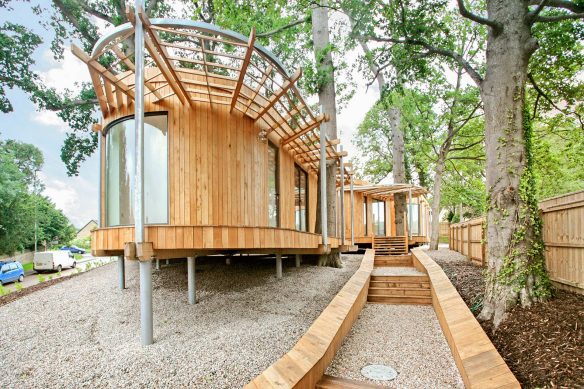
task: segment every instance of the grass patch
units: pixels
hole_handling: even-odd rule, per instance
[[[33,270],[33,266],[34,266],[33,262],[31,262],[29,263],[23,264],[23,270],[26,272],[31,271]]]
[[[79,260],[83,258],[84,257],[80,254],[74,254],[74,258],[75,260]]]
[[[449,243],[449,238],[447,237],[440,237],[439,239],[439,243]]]

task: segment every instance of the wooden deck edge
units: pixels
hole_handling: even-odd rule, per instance
[[[317,383],[323,376],[326,369],[341,346],[343,340],[356,320],[367,300],[369,282],[374,260],[374,250],[367,250],[364,256],[360,267],[331,301],[321,314],[291,350],[250,382],[244,387],[249,389],[256,388],[314,388]]]
[[[461,297],[440,266],[420,249],[412,249],[414,266],[424,268],[424,272],[429,275],[432,298],[432,303],[440,324],[466,388],[521,388],[520,384]]]

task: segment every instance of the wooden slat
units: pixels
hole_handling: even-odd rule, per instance
[[[230,113],[236,105],[244,79],[254,48],[256,32],[255,25],[251,31],[246,52],[244,57],[243,62],[239,70],[239,74],[236,86],[233,92],[231,100],[231,104]]]

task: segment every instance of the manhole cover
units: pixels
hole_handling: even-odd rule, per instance
[[[372,365],[367,365],[361,369],[361,374],[365,377],[374,380],[379,380],[390,381],[396,378],[398,374],[396,370],[388,366],[382,365],[374,364]]]

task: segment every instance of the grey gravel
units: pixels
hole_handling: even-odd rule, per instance
[[[425,274],[412,267],[378,267],[373,269],[372,275],[377,276],[407,275],[414,276],[421,276],[425,275]]]
[[[468,264],[470,262],[467,257],[455,251],[451,250],[450,251],[447,246],[445,247],[441,247],[437,250],[424,249],[425,252],[434,260],[441,263],[451,263],[458,264],[463,263]]]
[[[403,305],[366,304],[360,315],[326,373],[333,376],[378,384],[396,388],[465,388],[437,319],[432,307],[427,306]],[[365,365],[378,364],[387,365],[398,371],[398,377],[391,382],[370,380],[362,376],[360,371]]]
[[[337,269],[304,265],[300,268],[292,267],[295,259],[285,260],[284,279],[275,279],[275,260],[235,260],[230,267],[222,259],[197,265],[197,305],[187,305],[186,261],[153,273],[154,344],[147,347],[140,346],[138,264],[127,261],[127,290],[117,290],[116,264],[110,264],[0,307],[0,388],[93,388],[116,387],[124,388],[179,387],[224,388],[241,387],[290,350],[359,266],[362,256],[344,256],[345,267]]]

